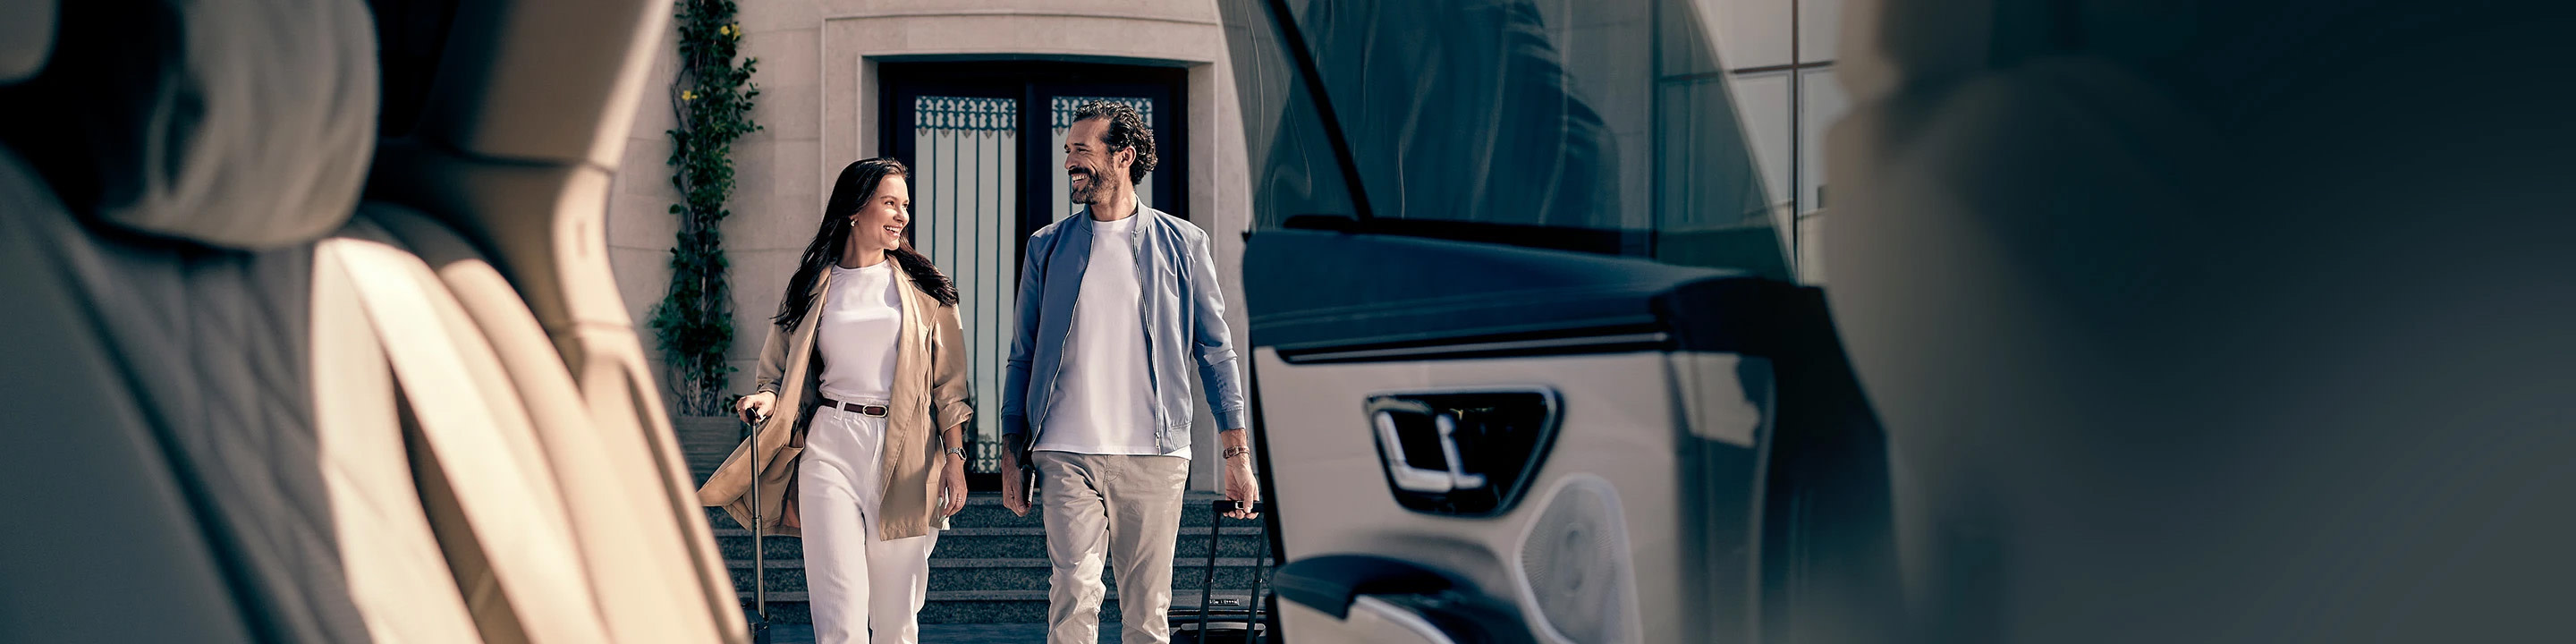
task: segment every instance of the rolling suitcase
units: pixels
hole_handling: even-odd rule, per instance
[[[1259,555],[1255,559],[1255,576],[1251,595],[1248,599],[1231,602],[1213,596],[1221,535],[1226,513],[1235,509],[1236,503],[1229,499],[1218,499],[1211,503],[1208,556],[1197,609],[1188,611],[1176,609],[1170,614],[1173,642],[1199,644],[1244,642],[1251,643],[1264,641],[1268,629],[1263,620],[1266,576],[1269,568],[1270,544],[1266,531],[1261,535]],[[1250,509],[1259,514],[1265,510],[1265,503],[1255,501]],[[1255,519],[1256,525],[1266,526],[1262,519]]]
[[[752,538],[753,564],[754,612],[747,616],[752,644],[771,644],[770,626],[766,609],[765,584],[765,556],[760,511],[760,473],[756,466],[750,478],[750,490],[752,525],[747,526]],[[747,439],[755,437],[759,427],[766,419],[765,415],[749,422],[746,434]]]

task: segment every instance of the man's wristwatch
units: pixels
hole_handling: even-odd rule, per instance
[[[965,455],[963,448],[959,447],[950,447],[945,449],[945,453],[964,459]]]
[[[1224,449],[1222,453],[1222,459],[1231,459],[1240,455],[1248,455],[1251,449],[1247,446],[1245,447],[1229,447]]]

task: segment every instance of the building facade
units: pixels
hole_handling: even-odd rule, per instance
[[[1221,23],[1214,2],[1183,0],[1055,2],[1039,0],[739,0],[744,55],[758,60],[754,119],[764,128],[735,143],[736,189],[724,231],[731,267],[737,339],[732,354],[736,391],[748,391],[756,352],[799,253],[811,237],[837,171],[852,160],[892,155],[916,167],[914,244],[958,281],[979,419],[999,419],[999,391],[1022,242],[1028,233],[1068,214],[1060,147],[1073,104],[1098,98],[1131,102],[1149,116],[1162,161],[1139,191],[1149,205],[1188,219],[1209,232],[1220,267],[1236,266],[1249,214],[1241,138]],[[674,119],[668,91],[647,98],[617,176],[608,233],[621,293],[642,329],[669,276],[666,264],[676,225],[666,208],[678,200],[666,162]],[[665,39],[649,87],[668,88],[676,73],[671,40]],[[1205,453],[1218,443],[1202,402],[1195,445]],[[1228,294],[1240,293],[1239,275],[1223,271]],[[999,427],[978,422],[977,437],[994,440]],[[1193,487],[1212,489],[1214,477],[1198,471]],[[1245,328],[1239,305],[1228,312],[1236,329]]]
[[[763,127],[735,144],[736,188],[724,232],[735,299],[734,391],[747,391],[758,348],[795,261],[814,229],[836,172],[851,160],[894,155],[916,168],[914,242],[960,285],[979,419],[997,419],[1021,245],[1027,233],[1068,214],[1060,148],[1072,105],[1095,99],[1127,100],[1149,116],[1163,160],[1139,192],[1149,205],[1185,218],[1208,231],[1228,296],[1240,298],[1239,259],[1252,216],[1242,122],[1218,6],[1209,0],[739,0],[744,55],[758,60],[754,119]],[[1811,282],[1823,274],[1811,250],[1822,229],[1825,187],[1820,156],[1823,129],[1842,108],[1831,65],[1840,0],[1702,0],[1701,9],[1727,72],[1692,81],[1729,84],[1783,229],[1796,212],[1793,264]],[[641,330],[664,291],[676,222],[666,209],[680,198],[668,181],[672,91],[654,91],[644,101],[615,182],[607,232],[621,293]],[[669,88],[677,70],[670,34],[661,43],[649,88]],[[1197,463],[1213,463],[1214,428],[1203,403],[1198,413]],[[1192,475],[1194,489],[1214,489],[1216,478],[1202,467]],[[1570,16],[1565,0],[1537,2],[1543,12]],[[1227,312],[1234,330],[1247,330],[1239,300]],[[993,441],[999,428],[978,423],[976,437]]]

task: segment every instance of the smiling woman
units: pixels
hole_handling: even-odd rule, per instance
[[[815,290],[827,267],[836,263],[852,269],[861,265],[860,258],[874,252],[878,257],[891,256],[931,295],[947,305],[955,305],[957,292],[950,280],[936,269],[932,261],[914,250],[901,232],[910,223],[911,203],[909,188],[910,168],[895,159],[878,158],[854,162],[842,170],[814,237],[806,248],[771,321],[783,327],[794,328],[813,303]],[[871,223],[868,234],[856,233],[863,219]]]
[[[739,400],[735,411],[761,428],[743,442],[698,492],[702,504],[725,507],[739,523],[766,533],[803,537],[811,612],[820,642],[850,641],[873,630],[880,641],[914,641],[936,533],[967,502],[963,427],[972,414],[953,285],[903,238],[910,216],[909,168],[890,158],[856,161],[843,169],[767,337],[755,375],[757,392]]]
[[[894,175],[881,179],[876,190],[847,218],[853,234],[852,241],[844,245],[839,265],[846,268],[872,265],[883,260],[886,252],[905,247],[904,233],[910,219],[911,206],[910,191],[904,176]]]

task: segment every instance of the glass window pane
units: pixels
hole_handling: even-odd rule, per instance
[[[1704,104],[1730,102],[1728,85],[1722,77],[1708,77],[1682,82],[1667,82],[1662,88],[1667,124],[1657,187],[1663,192],[1657,221],[1658,241],[1655,257],[1664,262],[1687,265],[1736,267],[1771,276],[1786,275],[1782,243],[1776,232],[1783,215],[1767,201],[1763,173],[1747,152],[1746,130],[1733,123],[1695,117]]]
[[[1591,252],[1656,257],[1668,261],[1740,268],[1779,278],[1788,275],[1778,227],[1767,215],[1765,194],[1788,194],[1785,180],[1776,192],[1764,186],[1713,42],[1706,37],[1700,11],[1684,0],[1500,0],[1478,3],[1293,0],[1287,3],[1350,153],[1352,168],[1377,230]],[[1349,199],[1320,114],[1261,2],[1234,0],[1224,3],[1254,162],[1257,227],[1274,227],[1338,198]]]
[[[1557,34],[1551,32],[1539,7],[1529,2],[1453,4],[1388,0],[1304,3],[1298,19],[1354,156],[1363,190],[1376,217],[1398,219],[1446,219],[1510,225],[1617,230],[1623,201],[1617,191],[1618,147],[1610,125],[1577,86],[1587,70],[1567,67]]]
[[[1255,229],[1275,229],[1298,217],[1352,218],[1359,214],[1341,168],[1334,157],[1319,113],[1286,49],[1281,32],[1260,0],[1222,0],[1218,6],[1225,22],[1251,173]]]
[[[922,96],[916,100],[912,133],[915,155],[913,244],[953,279],[961,298],[957,309],[966,344],[972,391],[1000,391],[1002,359],[1008,352],[1010,313],[1015,310],[1017,289],[1017,165],[1022,154],[1018,134],[1019,102],[1009,98]],[[976,419],[1001,419],[1000,396],[987,395],[976,398]],[[999,442],[998,422],[974,422],[972,438],[979,442]],[[998,471],[992,456],[979,453],[973,471]]]
[[[1798,7],[1800,41],[1796,43],[1799,62],[1827,62],[1835,60],[1839,45],[1840,20],[1843,0],[1799,0]]]
[[[1715,36],[1715,51],[1733,68],[1747,68],[1780,66],[1793,62],[1790,29],[1792,22],[1793,0],[1700,0],[1698,4]]]
[[[1801,210],[1810,212],[1828,206],[1823,193],[1826,182],[1825,167],[1825,136],[1848,109],[1847,99],[1831,68],[1802,70],[1800,135],[1802,199]]]
[[[1741,115],[1741,125],[1748,133],[1746,141],[1761,169],[1765,194],[1771,196],[1773,206],[1786,207],[1790,194],[1790,177],[1792,114],[1790,71],[1775,71],[1753,74],[1735,75],[1726,84]],[[1719,84],[1713,78],[1707,84]]]

